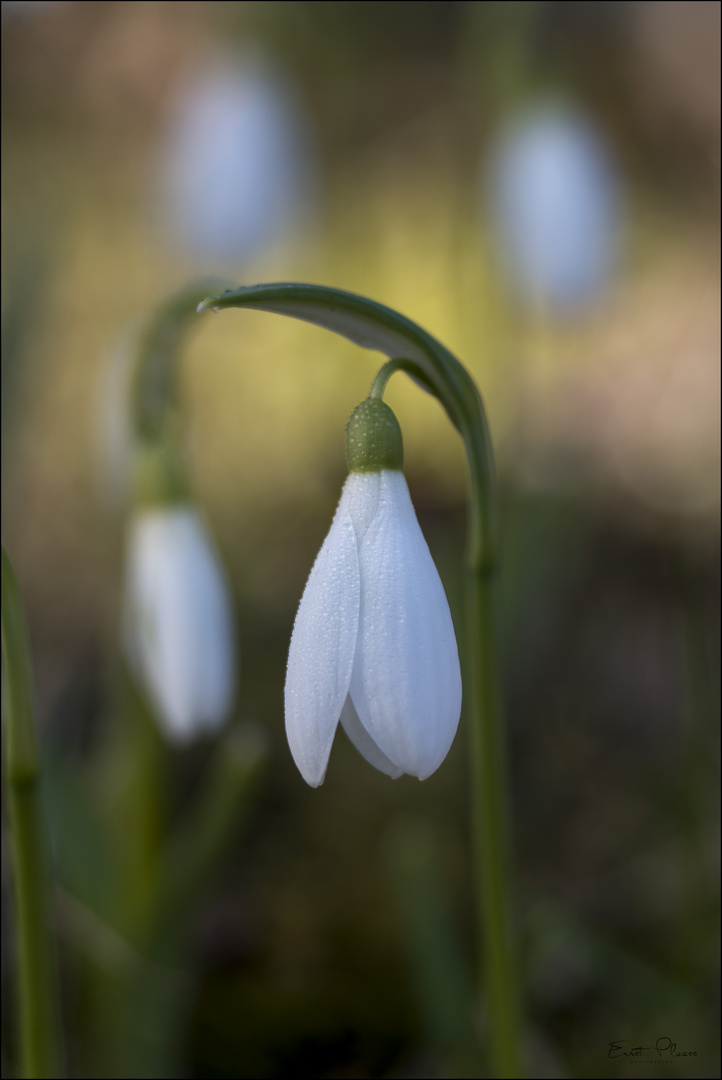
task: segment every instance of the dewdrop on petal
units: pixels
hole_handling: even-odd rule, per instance
[[[185,743],[202,734],[217,731],[227,719],[234,700],[236,655],[232,608],[228,585],[209,533],[189,497],[166,448],[145,448],[141,469],[142,504],[134,511],[128,529],[122,636],[125,652],[133,671],[149,697],[165,735],[173,742]]]
[[[347,426],[347,456],[350,471],[330,530],[313,567],[298,610],[289,651],[285,691],[286,731],[292,755],[304,779],[314,788],[323,782],[336,729],[339,721],[358,751],[376,768],[395,779],[406,772],[423,780],[435,771],[447,755],[458,726],[462,693],[459,660],[453,625],[443,586],[417,521],[403,473],[402,435],[393,411],[381,399],[369,398],[356,408]]]

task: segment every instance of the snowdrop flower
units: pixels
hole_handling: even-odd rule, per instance
[[[172,236],[196,258],[232,262],[249,259],[283,236],[294,221],[301,219],[311,188],[309,140],[306,123],[292,91],[273,69],[255,60],[218,62],[186,87],[179,100],[177,114],[166,145],[161,178],[162,211]]]
[[[330,530],[313,567],[298,610],[289,651],[285,692],[286,731],[292,755],[304,779],[314,788],[323,782],[338,721],[356,748],[375,767],[395,779],[405,772],[423,780],[436,770],[446,756],[457,730],[461,705],[461,676],[453,625],[443,586],[417,521],[402,471],[402,434],[392,410],[379,399],[369,398],[354,411],[347,429],[347,454],[350,471]]]
[[[562,311],[573,309],[590,301],[603,289],[615,267],[619,237],[620,199],[617,174],[609,151],[597,128],[581,113],[548,103],[522,114],[501,131],[489,151],[488,173],[491,217],[504,267],[512,285],[524,301]]]
[[[170,740],[183,744],[202,732],[213,732],[221,726],[231,710],[235,688],[235,649],[233,620],[228,586],[208,532],[195,508],[188,500],[147,505],[137,510],[129,528],[123,619],[123,643],[131,666],[148,693],[164,732]]]

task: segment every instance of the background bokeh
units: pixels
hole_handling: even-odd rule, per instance
[[[418,321],[462,358],[483,392],[495,441],[503,501],[504,664],[514,812],[514,841],[530,1070],[536,1076],[635,1076],[634,1067],[607,1060],[609,1040],[625,1037],[647,1045],[663,1034],[700,1056],[665,1066],[665,1075],[718,1075],[718,1018],[719,493],[720,329],[720,4],[693,2],[582,3],[88,2],[2,4],[3,532],[29,607],[42,735],[55,760],[91,782],[96,753],[123,720],[113,702],[123,530],[128,501],[121,413],[124,348],[139,320],[184,283],[211,273],[236,284],[281,280],[315,281],[369,295]],[[190,934],[187,1020],[176,1034],[186,1076],[454,1076],[465,1034],[447,1030],[420,971],[413,901],[431,883],[463,967],[473,948],[465,722],[445,766],[424,784],[376,775],[339,736],[324,787],[312,793],[298,776],[284,740],[282,698],[286,652],[296,606],[345,477],[343,424],[369,386],[381,358],[312,327],[255,312],[200,316],[183,357],[183,403],[194,488],[234,585],[242,680],[236,720],[252,718],[267,731],[272,754],[255,804],[198,909]],[[603,239],[612,241],[583,294],[545,282],[544,238],[531,280],[514,253],[532,229],[509,239],[508,172],[521,160],[520,200],[535,169],[532,150],[509,154],[510,139],[550,117],[569,116],[595,150],[579,174],[604,172],[569,228],[591,232],[570,254],[574,282]],[[436,402],[398,375],[386,395],[401,421],[411,493],[460,629],[466,478],[461,444]],[[61,871],[56,915],[71,1075],[114,1075],[97,1030],[92,989],[104,932]],[[208,748],[173,751],[168,782],[171,817],[196,785]],[[3,994],[3,1072],[16,1070],[11,994]],[[552,250],[558,256],[574,192],[562,197]],[[7,948],[2,985],[13,988],[13,948]],[[12,867],[5,846],[2,889],[9,893]]]

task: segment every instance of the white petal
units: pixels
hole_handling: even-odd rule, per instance
[[[191,735],[193,720],[193,662],[183,620],[179,618],[180,592],[176,586],[179,571],[176,538],[176,517],[163,511],[143,512],[132,524],[129,545],[129,594],[126,604],[125,637],[127,650],[136,670],[154,702],[161,723],[170,737],[183,741]]]
[[[395,780],[403,774],[403,770],[395,765],[378,747],[360,721],[352,700],[349,694],[344,704],[340,719],[341,724],[348,737],[358,751],[372,766]]]
[[[360,586],[357,541],[347,505],[348,500],[345,488],[330,530],[315,562],[304,591],[296,618],[289,650],[285,690],[285,722],[290,749],[298,768],[307,783],[317,788],[323,781],[334,735],[349,688],[358,628]]]
[[[210,540],[195,510],[184,506],[142,512],[133,523],[130,536],[124,636],[128,655],[149,691],[168,735],[178,741],[186,741],[204,727],[216,727],[224,720],[230,708],[235,687],[233,622],[227,589]]]
[[[357,545],[359,549],[378,511],[382,480],[381,471],[364,473],[350,473],[344,485],[341,502],[347,509],[353,524]]]
[[[457,729],[461,706],[461,680],[457,647],[450,612],[441,581],[415,516],[403,473],[383,470],[378,511],[360,547],[361,598],[357,650],[349,692],[361,722],[377,746],[399,769],[423,779],[433,773],[447,754]]]
[[[183,570],[187,593],[186,616],[193,624],[195,654],[197,658],[196,711],[197,723],[208,730],[216,730],[226,718],[231,708],[235,691],[236,661],[235,639],[229,589],[222,570],[201,521],[197,517],[189,522],[184,537],[185,549]]]

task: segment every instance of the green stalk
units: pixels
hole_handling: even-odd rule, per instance
[[[4,547],[2,551],[2,643],[5,671],[7,734],[6,760],[10,822],[13,852],[16,919],[18,947],[20,1056],[23,1076],[31,1078],[56,1078],[63,1075],[55,958],[50,923],[51,884],[46,827],[40,789],[40,772],[35,737],[33,693],[29,643],[23,606],[17,581]]]
[[[462,393],[446,396],[451,388],[432,386],[462,434],[469,466],[471,491],[465,571],[465,595],[467,632],[464,679],[469,727],[472,786],[472,840],[475,852],[475,885],[480,902],[477,907],[482,992],[487,1015],[492,1075],[501,1078],[520,1077],[521,1050],[518,981],[514,944],[506,752],[500,686],[498,575],[498,498],[492,446],[482,401],[472,380],[463,368],[460,377]],[[371,396],[381,397],[392,374],[400,369],[418,377],[417,365],[394,358],[382,366],[374,381]]]
[[[115,750],[119,757],[116,766],[123,772],[124,790],[116,844],[123,857],[122,888],[117,892],[121,908],[117,914],[119,926],[135,948],[139,948],[148,911],[156,902],[158,886],[158,864],[165,822],[165,791],[167,750],[151,707],[144,694],[136,685],[130,672],[124,666],[122,670],[123,688],[123,743]]]
[[[442,854],[444,839],[425,820],[412,818],[397,823],[386,838],[387,855],[394,882],[402,932],[411,968],[414,973],[414,987],[423,1021],[425,1042],[435,1049],[442,1063],[442,1075],[473,1078],[480,1075],[480,1056],[474,1021],[474,1001],[470,966],[457,938],[453,905],[446,886]]]
[[[161,438],[178,403],[179,389],[179,355],[188,331],[193,324],[197,306],[212,285],[209,281],[190,285],[174,294],[157,308],[141,332],[133,376],[131,414],[136,437],[153,442]]]
[[[477,893],[481,901],[478,910],[481,957],[492,1062],[492,1075],[502,1078],[520,1077],[519,1013],[516,962],[512,931],[513,919],[510,882],[509,836],[505,752],[501,715],[498,675],[496,576],[476,567],[470,560],[466,565],[467,649],[465,680],[470,703],[469,711],[472,782],[472,836],[476,853],[475,873]]]
[[[476,888],[480,903],[477,909],[482,980],[488,1024],[492,1073],[501,1079],[522,1076],[523,1051],[517,951],[515,947],[513,891],[511,877],[510,813],[508,787],[508,770],[500,678],[499,634],[498,527],[499,512],[497,484],[490,433],[481,396],[465,370],[465,392],[460,425],[470,470],[470,510],[465,568],[465,592],[467,635],[465,681],[467,691],[472,781],[472,839],[476,852],[475,866]]]
[[[178,1057],[181,1046],[178,1033],[184,1029],[194,989],[187,956],[190,917],[212,882],[233,837],[237,836],[251,810],[267,752],[263,730],[248,724],[230,731],[216,751],[205,786],[157,860],[156,891],[146,909],[139,946],[143,958],[130,973],[120,1016],[121,1042],[119,1055],[124,1077],[160,1077],[181,1075],[183,1069]]]

